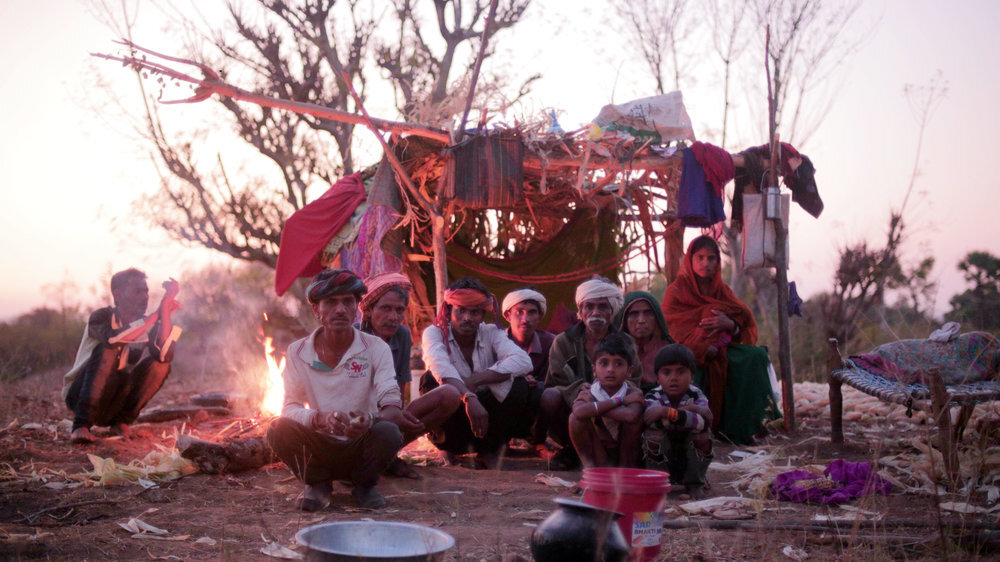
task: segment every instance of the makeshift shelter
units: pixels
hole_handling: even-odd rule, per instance
[[[694,142],[689,149],[679,143],[695,140],[679,91],[602,109],[590,127],[567,134],[552,123],[520,124],[467,132],[464,127],[469,105],[456,132],[370,118],[355,94],[361,115],[260,95],[224,83],[216,72],[202,64],[166,56],[124,41],[127,47],[168,61],[197,67],[205,77],[195,78],[144,57],[96,55],[159,75],[198,85],[188,102],[202,101],[215,94],[266,106],[370,127],[384,147],[385,159],[375,172],[365,197],[347,219],[343,198],[357,192],[328,193],[290,218],[282,239],[276,290],[283,293],[290,279],[314,273],[317,241],[325,242],[326,265],[342,265],[364,275],[382,271],[404,271],[414,284],[418,303],[412,323],[417,329],[431,316],[449,280],[467,272],[475,272],[498,294],[516,285],[537,284],[550,296],[548,326],[558,328],[567,320],[551,316],[572,308],[571,288],[596,272],[616,280],[626,262],[642,254],[671,281],[679,268],[683,225],[711,227],[725,219],[722,198],[725,184],[737,176],[740,193],[751,194],[768,186],[766,203],[754,208],[763,215],[762,221],[744,221],[746,212],[739,213],[739,225],[760,224],[765,246],[770,236],[777,273],[781,365],[787,405],[792,403],[787,321],[787,243],[786,204],[777,187],[779,172],[797,202],[816,217],[822,210],[810,160],[776,138],[773,100],[769,89],[771,143],[734,155],[708,144]],[[295,250],[286,250],[286,235],[319,219],[315,239],[294,242]],[[320,207],[337,210],[324,225]],[[471,81],[474,87],[482,50]],[[786,425],[794,426],[793,416],[786,414]],[[381,135],[392,133],[392,147]],[[766,248],[760,265],[769,265]],[[342,179],[356,185],[359,178]],[[338,183],[331,190],[347,189]]]
[[[453,146],[414,135],[398,139],[390,150],[406,172],[403,182],[391,170],[386,157],[366,183],[368,208],[354,221],[343,222],[343,213],[329,216],[352,241],[342,245],[342,234],[329,235],[329,228],[316,228],[312,234],[332,241],[321,254],[324,265],[350,268],[364,276],[387,270],[404,271],[415,284],[420,317],[432,318],[435,301],[433,205],[429,211],[415,201],[432,201],[440,208],[449,281],[467,275],[477,276],[500,297],[518,286],[535,285],[550,299],[549,313],[543,323],[559,331],[573,320],[575,285],[597,273],[619,282],[624,263],[643,254],[653,263],[663,264],[662,241],[669,237],[677,249],[670,258],[679,261],[682,227],[671,211],[682,160],[648,152],[649,141],[613,133],[589,140],[584,134],[546,133],[544,124],[499,129],[471,137]],[[288,235],[300,231],[296,215],[287,222],[279,256],[278,277],[285,280],[278,292],[288,289],[285,252],[298,257],[300,245]],[[348,198],[357,179],[350,176],[330,189]],[[309,216],[314,211],[309,205],[295,214]],[[301,243],[316,245],[307,235]],[[633,167],[641,159],[643,169]]]

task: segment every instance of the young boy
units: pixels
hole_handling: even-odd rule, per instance
[[[645,397],[646,406],[644,417],[646,428],[642,436],[643,450],[646,468],[669,471],[671,484],[682,484],[685,492],[693,499],[701,499],[707,486],[706,473],[713,456],[711,427],[712,417],[707,398],[700,389],[692,385],[692,374],[695,368],[695,356],[689,348],[680,344],[670,344],[661,348],[656,355],[654,365],[659,385],[648,392]]]
[[[640,439],[643,428],[642,414],[644,399],[641,391],[626,380],[632,369],[630,342],[618,333],[606,337],[595,349],[593,363],[594,382],[583,384],[574,402],[569,420],[570,438],[584,467],[609,466],[638,467],[640,458]]]

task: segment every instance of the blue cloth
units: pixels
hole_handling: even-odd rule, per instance
[[[789,283],[788,314],[789,318],[794,315],[801,317],[803,316],[802,308],[803,301],[799,296],[797,292],[796,282],[793,281]]]
[[[707,227],[726,220],[722,199],[715,192],[714,188],[707,182],[705,172],[691,149],[687,148],[683,151],[683,168],[678,193],[678,217],[684,226]]]
[[[412,380],[410,365],[410,360],[412,345],[412,338],[411,333],[406,325],[401,324],[395,333],[386,343],[389,345],[394,367],[396,380],[400,387],[404,384]],[[354,324],[354,327],[359,329],[364,332],[375,335],[372,329],[367,325]]]
[[[411,381],[410,359],[412,342],[410,329],[404,325],[400,325],[395,334],[387,342],[390,348],[396,373],[396,380],[400,385]]]

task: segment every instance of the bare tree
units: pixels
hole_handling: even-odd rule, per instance
[[[376,49],[376,60],[379,66],[388,73],[397,94],[398,109],[404,117],[435,125],[443,125],[466,100],[461,96],[467,88],[455,90],[452,83],[456,57],[460,55],[461,47],[484,41],[490,44],[497,33],[518,24],[531,0],[506,0],[499,2],[494,20],[487,26],[486,20],[491,0],[474,0],[468,3],[457,0],[434,0],[434,23],[432,28],[437,34],[426,34],[422,13],[416,9],[414,0],[393,0],[397,34],[389,40],[380,41]],[[469,59],[459,80],[467,80],[474,60],[474,49],[469,49]],[[486,92],[502,79],[494,76],[483,79]],[[536,79],[537,75],[522,84],[514,100],[524,95],[530,82]],[[444,49],[435,49],[435,44],[443,39]],[[483,58],[488,58],[494,50],[488,49]],[[455,92],[459,96],[448,96]]]
[[[783,140],[801,147],[818,128],[833,103],[837,91],[837,87],[830,87],[829,80],[833,74],[867,39],[871,32],[864,30],[860,33],[848,31],[848,25],[856,19],[861,0],[850,0],[846,2],[826,3],[819,0],[754,0],[758,29],[770,27],[771,41],[767,56],[771,61],[775,70],[772,79],[776,109],[776,123]]]
[[[628,40],[639,53],[655,80],[657,93],[661,94],[666,93],[669,84],[670,90],[681,90],[681,79],[685,72],[685,66],[687,62],[681,52],[681,46],[688,35],[690,31],[686,17],[687,0],[613,0],[613,6],[625,23]],[[668,73],[667,62],[672,72]]]
[[[730,3],[720,4],[719,0],[710,0],[706,5],[709,16],[708,20],[711,27],[711,35],[714,49],[723,66],[723,104],[720,147],[726,148],[727,144],[728,127],[731,102],[731,86],[735,64],[742,54],[750,38],[745,25],[745,18],[750,0],[740,0]]]
[[[435,0],[436,28],[446,46],[442,55],[434,52],[435,38],[425,35],[419,23],[422,15],[409,0],[398,0],[387,14],[372,13],[371,6],[358,0],[250,0],[230,2],[224,18],[201,16],[201,4],[182,10],[179,1],[156,4],[178,39],[178,55],[215,69],[220,76],[254,92],[354,113],[358,111],[351,93],[352,86],[364,104],[374,62],[388,70],[391,84],[403,94],[404,108],[423,100],[441,101],[453,85],[449,76],[469,74],[468,67],[455,62],[461,46],[481,38],[486,0]],[[143,138],[150,143],[161,180],[161,189],[152,201],[137,202],[137,209],[177,240],[200,245],[240,259],[274,266],[283,219],[308,202],[307,191],[311,186],[326,185],[356,169],[354,125],[242,103],[220,96],[224,126],[214,123],[199,130],[172,128],[156,99],[164,93],[149,92],[140,79],[144,105],[139,129]],[[100,0],[95,0],[98,14],[130,41],[135,18],[124,2],[119,10]],[[247,166],[211,148],[228,129],[257,154]],[[511,0],[499,12],[490,35],[518,23],[529,0]],[[171,84],[160,82],[161,90]]]
[[[935,259],[929,256],[918,260],[914,265],[905,263],[901,253],[905,239],[904,213],[918,178],[923,140],[929,121],[947,93],[947,82],[943,80],[939,72],[926,86],[905,85],[904,92],[918,125],[917,142],[913,167],[907,190],[900,207],[891,211],[885,245],[873,248],[865,241],[846,246],[840,252],[839,266],[835,275],[833,291],[824,297],[821,304],[827,336],[838,338],[845,346],[850,342],[860,318],[867,313],[876,311],[884,305],[886,292],[894,289],[902,293],[901,301],[914,313],[924,312],[937,286],[928,279]]]

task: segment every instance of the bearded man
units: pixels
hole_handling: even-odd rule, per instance
[[[624,299],[622,290],[605,278],[597,276],[578,285],[575,295],[578,322],[555,337],[550,353],[549,368],[540,404],[540,417],[547,425],[552,438],[564,448],[549,462],[554,470],[569,470],[579,466],[579,460],[571,444],[568,425],[573,402],[577,396],[581,385],[592,383],[594,379],[592,365],[596,348],[609,334],[621,332],[612,325],[612,320],[622,307]],[[626,334],[622,334],[628,343],[633,367],[629,380],[637,384],[643,374],[635,354],[634,340]]]

